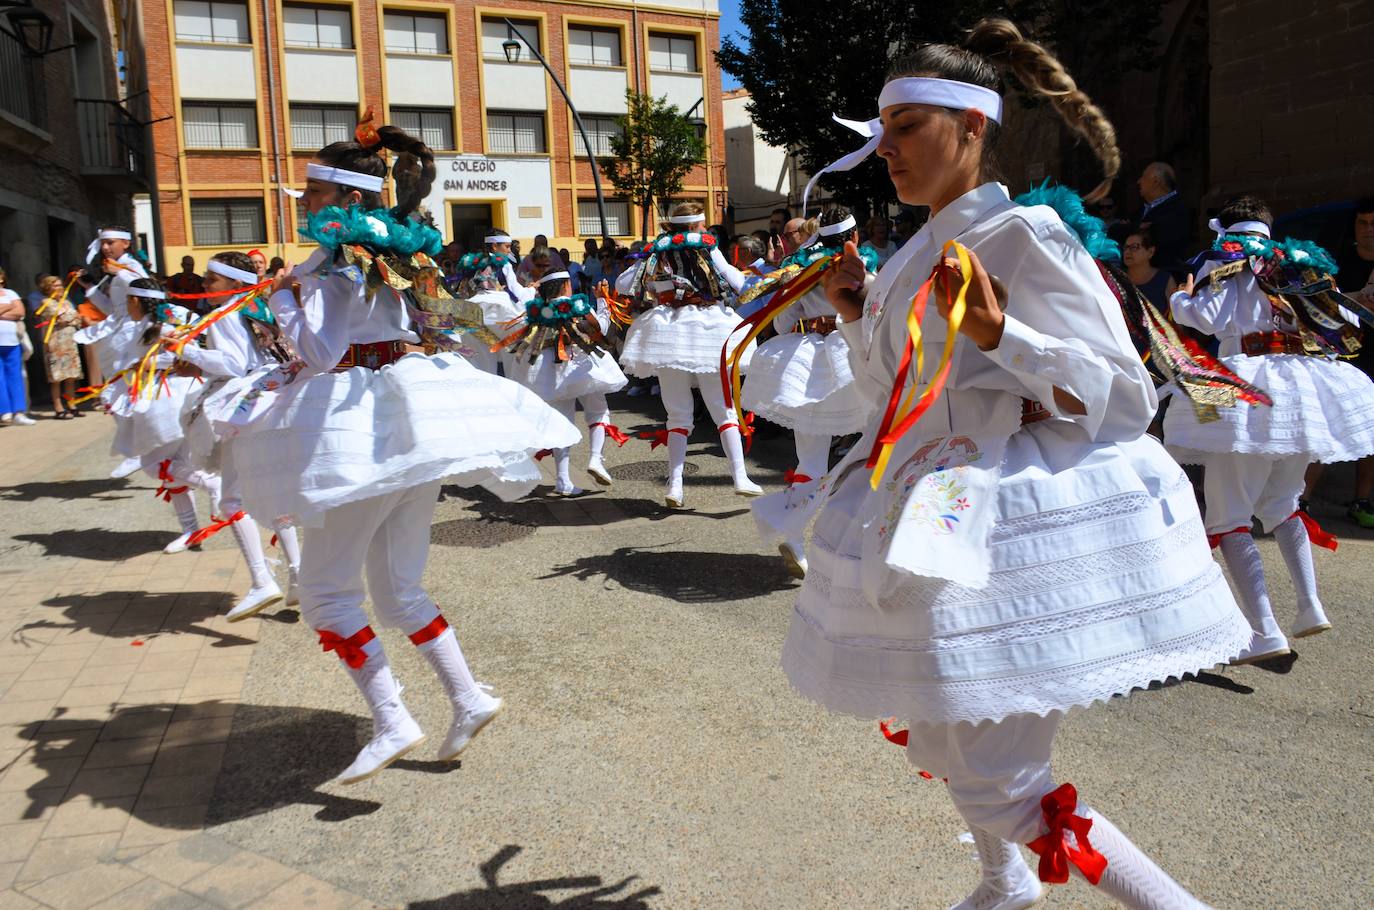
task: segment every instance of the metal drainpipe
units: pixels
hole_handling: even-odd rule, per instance
[[[272,181],[277,191],[274,206],[277,216],[278,254],[285,258],[286,231],[283,195],[280,191],[282,184],[280,164],[280,139],[275,68],[275,55],[272,23],[269,17],[270,0],[262,0],[264,49],[267,59],[268,101],[272,140]]]

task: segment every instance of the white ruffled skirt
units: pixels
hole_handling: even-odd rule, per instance
[[[507,376],[536,393],[546,402],[565,401],[592,394],[606,394],[620,390],[629,382],[613,357],[605,353],[589,355],[579,349],[576,353],[571,353],[568,361],[560,363],[552,349],[546,349],[539,352],[533,364],[529,363],[528,356],[512,357],[508,360]]]
[[[856,389],[849,362],[849,347],[840,331],[827,334],[790,332],[767,339],[754,354],[741,396],[743,407],[770,421],[798,432],[815,435],[839,436],[861,431],[868,425],[870,407]]]
[[[1126,444],[1091,444],[1074,425],[1055,420],[1024,428],[1009,439],[996,489],[996,511],[989,540],[991,569],[987,585],[976,588],[904,572],[873,607],[861,587],[861,555],[865,526],[886,520],[874,510],[868,472],[861,468],[843,478],[818,517],[808,568],[784,646],[782,664],[796,690],[833,710],[869,718],[890,716],[937,723],[976,722],[1022,713],[1045,714],[1081,706],[1230,660],[1250,641],[1250,630],[1211,554],[1190,484],[1176,463],[1148,436]]]
[[[522,385],[478,370],[456,354],[410,354],[375,371],[360,366],[338,373],[306,374],[284,367],[268,368],[233,382],[210,417],[218,436],[233,439],[233,458],[249,513],[290,516],[300,525],[318,526],[325,510],[445,478],[466,486],[482,485],[507,501],[524,495],[542,479],[532,455],[540,449],[574,446],[582,436],[572,424]]]
[[[111,448],[111,454],[127,458],[139,458],[181,442],[184,438],[183,416],[194,404],[204,388],[197,378],[182,376],[169,376],[154,398],[140,396],[136,401],[130,398],[128,388],[121,380],[117,387],[111,387],[107,401],[109,411],[117,420],[116,432]]]
[[[1360,370],[1348,362],[1290,354],[1256,356],[1232,355],[1221,360],[1240,377],[1262,389],[1273,399],[1273,406],[1238,404],[1234,407],[1218,409],[1219,419],[1201,424],[1189,403],[1177,394],[1167,410],[1164,425],[1165,440],[1171,454],[1183,463],[1204,463],[1206,453],[1232,453],[1281,458],[1302,454],[1317,462],[1330,463],[1357,460],[1374,453],[1374,383]]]
[[[741,321],[732,309],[719,303],[709,306],[684,306],[675,308],[661,305],[637,315],[626,331],[624,345],[619,360],[625,374],[643,378],[655,377],[662,369],[673,369],[691,373],[711,373],[719,371],[722,348],[733,336],[735,345],[743,338],[744,330],[735,332]],[[741,371],[747,369],[756,346],[751,342],[741,359]]]

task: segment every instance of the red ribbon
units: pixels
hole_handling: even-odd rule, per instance
[[[606,435],[614,441],[621,447],[629,441],[631,437],[625,433],[616,425],[606,422],[591,423],[590,427],[600,426],[605,428]]]
[[[747,455],[752,447],[754,429],[755,415],[753,412],[746,412],[743,421],[743,425],[732,422],[725,423],[718,427],[718,432],[723,434],[726,429],[735,428],[739,430],[744,440],[744,451]]]
[[[684,428],[673,428],[648,431],[642,431],[637,434],[639,438],[651,441],[651,451],[656,448],[667,444],[670,432],[682,435],[686,437],[690,435],[690,431]]]
[[[537,451],[533,457],[537,462],[554,453],[552,449],[545,448]]]
[[[222,529],[244,518],[246,514],[242,509],[227,518],[216,520],[212,518],[211,524],[197,530],[191,534],[187,541],[187,546],[195,546],[203,542]]]
[[[365,626],[352,636],[345,638],[332,631],[318,630],[319,641],[324,652],[334,651],[351,669],[359,669],[367,660],[368,656],[363,647],[377,636],[370,626]]]
[[[1251,533],[1251,528],[1247,526],[1242,526],[1231,530],[1214,534],[1208,536],[1209,547],[1215,549],[1219,546],[1222,539],[1227,536],[1233,534],[1243,533],[1247,534]]]
[[[788,469],[785,473],[784,480],[787,485],[800,484],[810,483],[814,479],[807,475],[801,473],[793,469]]]
[[[424,627],[408,636],[413,645],[419,646],[436,638],[449,628],[449,624],[442,614],[437,614],[435,618]]]
[[[1066,783],[1042,798],[1041,804],[1044,819],[1049,829],[1047,833],[1030,842],[1027,846],[1040,856],[1038,872],[1040,880],[1047,883],[1063,884],[1069,880],[1069,863],[1075,865],[1090,883],[1097,886],[1108,865],[1107,859],[1090,844],[1088,834],[1093,824],[1091,819],[1073,814],[1077,806],[1077,793],[1072,784]],[[1066,829],[1074,835],[1076,846],[1070,846],[1065,835]]]
[[[904,748],[908,745],[909,737],[909,730],[893,731],[890,726],[891,721],[895,719],[884,720],[879,722],[880,731],[886,740],[896,745]]]
[[[159,488],[154,491],[155,498],[160,497],[165,501],[170,503],[172,496],[187,492],[189,487],[185,485],[178,487],[169,487],[168,484],[174,482],[176,478],[168,471],[172,459],[167,459],[160,462],[158,470]]]
[[[278,543],[278,535],[274,533],[271,537],[269,543],[269,547],[276,547]]]
[[[1289,518],[1298,517],[1305,526],[1311,543],[1334,552],[1338,549],[1338,539],[1332,534],[1324,530],[1306,511],[1299,509]]]
[[[190,294],[178,293],[167,291],[166,294],[169,299],[182,300],[199,300],[230,296],[242,294],[248,299],[256,292],[270,287],[275,279],[269,277],[257,284],[248,286],[243,286],[224,290]]]

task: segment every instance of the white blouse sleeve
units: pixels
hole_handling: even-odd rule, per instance
[[[1212,336],[1217,334],[1220,329],[1236,320],[1238,301],[1238,283],[1232,279],[1218,282],[1210,282],[1191,296],[1181,290],[1174,293],[1170,299],[1170,310],[1174,322]],[[1215,269],[1216,263],[1208,261],[1199,272],[1197,279],[1201,279]]]
[[[986,243],[987,251],[979,253],[991,273],[1004,263],[1016,263],[1012,270],[999,274],[1009,293],[1002,338],[997,348],[982,353],[964,337],[956,368],[955,387],[983,387],[1010,391],[1038,401],[1058,417],[1078,423],[1094,441],[1137,439],[1146,429],[1159,405],[1151,379],[1130,341],[1119,306],[1092,259],[1061,222],[1034,224],[1014,217]],[[1058,389],[1082,403],[1085,414],[1069,413],[1054,400]],[[985,364],[1001,368],[988,373]]]
[[[180,353],[180,358],[201,368],[202,372],[208,375],[231,378],[246,375],[253,360],[253,345],[250,333],[240,314],[233,312],[213,324],[205,331],[211,343],[209,348],[201,348],[193,344],[186,345]]]
[[[320,276],[303,276],[300,282],[300,300],[289,290],[278,291],[270,297],[269,304],[285,336],[304,362],[313,369],[321,372],[330,370],[338,364],[348,347],[351,316],[356,310],[367,306],[365,284],[337,275]]]
[[[720,249],[712,247],[710,254],[710,258],[716,270],[737,295],[743,288],[745,284],[745,276],[736,268],[728,263]]]

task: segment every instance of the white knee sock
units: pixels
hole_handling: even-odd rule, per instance
[[[1093,847],[1107,859],[1108,865],[1096,888],[1131,910],[1208,910],[1207,906],[1195,898],[1151,860],[1108,820],[1095,810],[1083,806],[1080,814],[1093,822],[1088,838]],[[1077,867],[1070,864],[1070,871],[1081,876]]]
[[[1016,844],[1003,840],[985,829],[975,826],[970,826],[982,871],[982,881],[969,897],[949,909],[952,910],[1003,910],[1007,908],[1021,909],[1033,905],[1038,899],[1042,889],[1036,876],[1029,867]]]
[[[597,423],[589,426],[588,436],[589,452],[590,450],[589,460],[595,461],[602,458],[606,433],[605,426],[601,423]]]
[[[294,571],[298,571],[300,563],[300,549],[299,540],[296,528],[291,523],[284,521],[275,522],[275,532],[280,546],[289,568]]]
[[[448,628],[436,637],[417,646],[430,664],[455,707],[462,707],[473,698],[473,694],[480,691],[467,663],[452,628]]]
[[[229,526],[239,547],[250,572],[252,588],[256,589],[263,588],[276,587],[276,583],[267,565],[257,524],[251,517],[246,515]]]
[[[737,426],[728,426],[720,432],[720,438],[729,466],[730,473],[736,485],[749,482],[745,460],[742,438]]]
[[[1299,605],[1304,606],[1312,604],[1320,605],[1308,531],[1301,518],[1296,515],[1276,526],[1274,536],[1292,577]]]
[[[1252,536],[1249,532],[1231,532],[1221,537],[1220,548],[1233,580],[1238,590],[1240,606],[1255,633],[1264,636],[1276,634],[1282,636],[1274,617],[1267,587],[1262,559]]]
[[[553,450],[555,461],[557,489],[565,490],[573,487],[570,472],[570,448],[559,448]]]
[[[689,437],[684,433],[674,432],[670,430],[667,437],[668,461],[668,485],[670,489],[681,490]]]
[[[188,534],[193,532],[200,527],[194,499],[190,492],[172,493],[170,500],[183,532]]]
[[[797,472],[814,480],[821,478],[828,470],[829,453],[831,437],[827,435],[806,434],[795,431],[794,441],[798,459]]]

